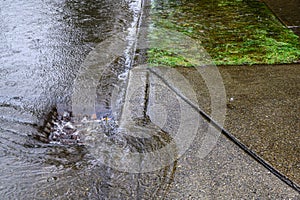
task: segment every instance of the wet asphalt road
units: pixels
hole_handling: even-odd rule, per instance
[[[40,198],[45,199],[62,198],[65,194],[68,187],[74,179],[70,179],[70,175],[92,173],[92,170],[72,171],[71,168],[86,166],[86,149],[81,147],[53,146],[39,142],[33,138],[39,129],[50,110],[57,105],[70,106],[70,98],[74,81],[85,58],[98,44],[114,34],[124,31],[128,28],[133,17],[133,12],[130,7],[130,1],[115,0],[111,1],[101,0],[72,1],[64,0],[47,1],[25,0],[16,1],[12,0],[0,1],[0,132],[0,193],[1,199],[25,199]],[[94,178],[99,182],[99,176],[105,177],[106,172],[104,168],[103,174],[99,173]],[[57,189],[54,186],[58,176],[62,177]],[[93,182],[88,180],[85,187]],[[48,191],[55,190],[54,194]],[[59,191],[64,191],[59,195]],[[78,185],[80,188],[85,186]]]
[[[126,10],[127,3],[120,1],[65,1],[61,0],[53,1],[11,1],[1,1],[0,20],[1,31],[0,36],[0,105],[5,105],[14,107],[32,112],[36,115],[41,116],[57,103],[66,103],[72,89],[72,85],[81,64],[88,53],[94,48],[96,44],[117,32],[125,29],[131,16]]]

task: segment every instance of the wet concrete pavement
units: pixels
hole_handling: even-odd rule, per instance
[[[300,35],[300,2],[297,0],[288,0],[284,1],[276,0],[264,0],[264,1],[271,9],[278,18],[289,28],[293,30],[296,34]]]
[[[211,132],[208,131],[209,124],[199,113],[194,110],[190,103],[194,104],[195,100],[191,94],[192,90],[182,92],[182,88],[186,87],[186,83],[172,81],[173,76],[169,79],[165,68],[147,69],[141,69],[137,68],[132,70],[131,69],[129,83],[127,90],[131,90],[135,91],[143,85],[145,91],[148,84],[149,86],[150,95],[148,101],[151,102],[146,109],[147,114],[150,116],[150,120],[169,133],[175,142],[177,148],[178,156],[175,175],[170,185],[169,190],[165,194],[164,199],[267,199],[298,199],[300,194],[280,180],[236,145],[230,141],[215,129]],[[256,111],[255,114],[259,116],[259,112],[266,114],[269,108],[254,110],[255,105],[244,105],[248,100],[255,98],[250,95],[254,96],[261,95],[250,89],[252,82],[244,82],[249,86],[244,89],[249,92],[247,98],[244,99],[237,94],[245,95],[232,86],[238,87],[242,90],[237,84],[231,85],[229,74],[233,75],[234,71],[238,70],[242,70],[241,67],[226,68],[220,68],[220,69],[229,98],[235,90],[236,103],[231,102],[232,109],[235,108],[237,112],[228,111],[226,119],[225,127],[238,137],[242,126],[247,130],[253,130],[247,135],[261,137],[261,140],[240,139],[247,144],[252,143],[259,146],[265,146],[265,141],[270,140],[263,135],[271,135],[275,137],[273,132],[266,130],[266,134],[263,134],[260,126],[257,127],[251,126],[257,122],[253,116],[246,114],[237,109],[245,106],[250,110]],[[137,116],[136,108],[145,109],[143,102],[144,97],[143,92],[133,92],[126,98],[126,102],[130,102],[132,109],[126,108],[122,113],[128,118],[133,118]],[[177,77],[184,75],[192,86],[199,101],[203,100],[203,95],[199,95],[204,88],[198,86],[201,78],[193,79],[198,72],[190,69],[171,69],[178,72]],[[192,119],[186,119],[191,122],[193,127],[198,127],[196,133],[188,129],[186,133],[175,126],[178,122],[168,126],[168,122],[174,120],[179,120],[180,126],[185,127],[185,117],[181,118],[180,114],[187,112]],[[295,134],[298,133],[293,131],[289,132],[284,127],[286,136],[290,134],[290,140],[281,139],[289,143],[291,139],[295,140]],[[176,112],[168,113],[167,110],[173,107],[180,112],[177,115]],[[297,164],[298,160],[297,155],[289,161]],[[291,109],[295,109],[287,104],[285,108],[288,114]],[[211,137],[210,140],[205,140],[205,136],[215,134],[215,138]],[[258,71],[257,76],[265,80],[259,69],[255,68]],[[244,73],[254,71],[253,67],[252,69],[243,69]],[[288,150],[293,154],[298,154],[297,150],[293,149]],[[187,145],[182,152],[180,149],[182,143]],[[272,155],[272,146],[268,146],[268,152]],[[267,69],[260,66],[263,72],[272,69]],[[185,102],[181,95],[186,97],[189,103]],[[145,165],[149,171],[153,165]],[[149,79],[145,79],[145,73],[148,73]],[[275,145],[276,150],[281,151],[280,147]],[[171,157],[166,157],[164,161],[169,161]],[[180,90],[181,96],[176,93]],[[204,109],[209,111],[209,106]],[[273,120],[279,120],[275,116]],[[209,149],[205,144],[209,143]],[[286,149],[281,153],[287,153]],[[249,126],[245,121],[251,123]],[[155,96],[150,94],[155,92]],[[210,101],[205,98],[205,102]],[[270,128],[274,125],[270,123]],[[160,159],[163,157],[161,152]],[[179,141],[175,138],[181,138]],[[276,158],[280,158],[279,154]],[[172,96],[176,97],[174,100]]]
[[[166,75],[163,69],[159,68],[145,72],[130,79],[127,90],[127,104],[122,113],[122,133],[109,137],[99,131],[94,135],[87,135],[85,146],[54,145],[35,140],[32,135],[39,134],[38,126],[44,120],[40,118],[58,103],[70,104],[73,82],[84,59],[92,49],[103,48],[100,43],[117,31],[126,29],[132,15],[127,12],[128,4],[123,1],[116,1],[121,6],[116,6],[114,1],[78,1],[67,2],[57,0],[39,4],[34,1],[1,1],[1,30],[1,44],[0,133],[1,155],[0,172],[0,193],[3,199],[176,199],[234,199],[238,198],[285,199],[299,199],[299,193],[288,186],[246,154],[212,127],[198,114],[187,100],[211,114],[213,101],[210,92],[212,88],[208,88],[201,74],[195,73],[195,69],[177,68],[174,76],[161,78],[156,74]],[[299,181],[299,152],[297,131],[299,124],[298,108],[299,104],[299,66],[276,66],[240,67],[219,67],[228,99],[223,99],[227,104],[227,113],[225,127],[239,139],[294,181]],[[95,78],[92,92],[97,91],[97,98],[101,99],[103,92],[97,85],[97,78]],[[125,147],[125,155],[119,152],[119,146]],[[184,94],[187,98],[183,99],[178,93]],[[127,160],[137,162],[134,166]],[[136,75],[136,68],[130,74]],[[93,72],[93,76],[102,76]],[[156,150],[159,154],[150,154]],[[112,73],[119,73],[110,68]],[[20,34],[14,35],[14,31]]]
[[[228,97],[235,99],[229,102],[227,120],[225,127],[233,133],[248,146],[260,155],[266,160],[291,179],[300,184],[300,134],[299,130],[300,126],[300,116],[299,112],[300,108],[300,65],[280,65],[278,66],[259,66],[248,69],[243,68],[239,69],[234,67],[227,69],[223,68],[225,84]]]
[[[24,160],[15,160],[11,166],[2,168],[3,180],[10,180],[11,173],[17,178],[19,183],[16,187],[13,181],[6,183],[3,191],[17,191],[9,196],[11,197],[29,199],[34,195],[34,199],[159,199],[300,199],[300,194],[279,179],[224,136],[207,122],[197,111],[194,106],[201,108],[210,113],[210,104],[203,108],[201,102],[211,102],[209,92],[206,84],[200,84],[204,80],[195,69],[183,68],[172,69],[166,68],[153,68],[147,69],[139,67],[130,71],[125,102],[122,113],[122,119],[120,126],[122,132],[108,138],[97,133],[97,140],[92,143],[87,142],[86,147],[65,146],[65,148],[52,146],[46,154],[42,153],[38,156],[44,156],[45,161],[43,164],[36,162],[27,169],[20,168],[19,163],[27,164]],[[225,89],[235,100],[228,101],[228,109],[237,109],[243,106],[240,90],[232,87],[238,87],[234,79],[246,77],[234,76],[235,72],[242,70],[242,66],[230,68],[218,68],[224,80]],[[238,137],[237,132],[235,128],[239,129],[244,121],[237,121],[238,125],[231,123],[236,114],[228,111],[225,126]],[[261,71],[248,66],[248,70],[243,69],[250,79],[249,71]],[[260,66],[263,72],[260,80],[266,80],[263,76],[269,70]],[[36,180],[29,188],[26,182],[30,180]],[[246,117],[245,113],[241,113],[240,118]],[[244,101],[252,98],[250,94]],[[104,142],[110,145],[104,148]],[[233,97],[231,89],[236,92]],[[259,127],[256,130],[250,134],[255,134]],[[260,109],[261,113],[267,110]]]
[[[300,164],[299,145],[300,139],[299,130],[300,124],[299,115],[300,101],[299,97],[300,65],[281,65],[237,66],[230,66],[218,67],[223,79],[226,90],[227,100],[227,111],[225,124],[225,128],[238,138],[242,142],[281,172],[297,183],[300,184]],[[210,113],[209,96],[204,82],[200,81],[202,77],[194,74],[192,69],[182,69],[182,71],[191,82],[199,100],[199,104],[208,112]]]

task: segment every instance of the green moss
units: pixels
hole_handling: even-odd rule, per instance
[[[174,67],[181,66],[188,67],[192,67],[193,65],[184,57],[175,53],[170,51],[164,50],[157,48],[151,48],[148,52],[149,57],[148,61],[150,64],[157,65],[161,65]]]
[[[263,64],[290,63],[300,60],[300,51],[299,38],[291,31],[282,25],[263,3],[255,0],[233,0],[229,1],[223,0],[214,0],[216,1],[204,0],[200,1],[196,0],[188,0],[174,1],[171,0],[167,1],[155,2],[152,12],[153,26],[177,31],[186,35],[195,40],[199,41],[217,65]],[[150,49],[149,54],[149,62],[157,64],[166,64],[170,66],[176,66],[180,65],[187,66],[191,66],[186,59],[178,54],[154,49]]]

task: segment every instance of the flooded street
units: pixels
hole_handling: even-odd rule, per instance
[[[19,108],[32,113],[37,116],[41,116],[57,103],[65,103],[70,95],[72,84],[77,74],[81,64],[90,51],[100,42],[120,31],[124,31],[133,17],[128,8],[128,3],[121,1],[50,1],[37,2],[33,1],[3,1],[1,4],[1,61],[1,93],[0,100],[1,104]]]
[[[172,29],[159,27],[160,15],[172,19],[172,4],[183,4],[179,1],[121,0],[42,0],[2,0],[0,4],[0,176],[0,199],[40,199],[44,200],[63,199],[216,199],[223,196],[227,199],[255,198],[266,199],[297,199],[299,195],[296,190],[283,182],[221,134],[219,128],[201,113],[201,107],[207,108],[214,120],[223,125],[226,113],[226,94],[221,74],[204,48],[193,38]],[[175,69],[161,66],[148,67],[147,52],[150,47],[165,50],[173,50],[189,62],[196,63],[199,67]]]
[[[9,1],[0,2],[0,18],[1,22],[0,45],[0,152],[1,159],[0,166],[0,195],[2,199],[17,199],[21,197],[25,199],[42,199],[63,198],[67,195],[72,199],[72,193],[76,191],[76,198],[91,192],[87,189],[93,183],[92,176],[100,185],[100,176],[105,178],[107,169],[99,170],[101,174],[93,175],[86,175],[93,173],[93,169],[87,170],[92,165],[86,156],[87,150],[81,146],[55,146],[44,143],[35,135],[41,135],[41,128],[47,118],[49,112],[58,106],[63,110],[71,110],[70,102],[74,81],[87,55],[96,48],[98,44],[117,33],[126,31],[140,11],[137,6],[141,1],[103,1],[66,1],[62,0],[52,1]],[[108,194],[105,191],[102,197]],[[123,69],[119,69],[120,74]]]
[[[118,102],[124,93],[126,74],[131,66],[135,49],[138,28],[142,11],[143,1],[138,0],[130,1],[66,1],[62,0],[38,2],[34,1],[2,1],[0,6],[1,10],[1,32],[0,77],[0,193],[1,199],[147,199],[163,197],[168,191],[176,170],[176,162],[150,173],[143,174],[120,171],[104,164],[106,160],[113,160],[117,158],[102,157],[101,151],[108,151],[104,148],[114,148],[113,143],[121,145],[125,142],[125,151],[150,151],[152,147],[153,138],[147,141],[141,141],[120,135],[110,136],[108,121],[120,112],[122,104],[110,100],[113,88],[118,88],[118,93],[114,100]],[[163,138],[154,131],[155,145],[161,146],[165,142],[170,140],[168,134]],[[87,133],[83,144],[73,127]],[[158,127],[150,124],[145,126],[151,131]],[[74,121],[69,119],[71,111],[74,116]],[[113,109],[111,103],[117,103]]]

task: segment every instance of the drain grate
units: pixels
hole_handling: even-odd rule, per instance
[[[118,129],[118,125],[114,118],[107,115],[97,118],[96,115],[92,117],[83,116],[81,119],[73,117],[71,112],[67,111],[63,111],[61,114],[57,112],[56,108],[50,112],[46,121],[44,125],[41,129],[41,133],[38,137],[39,140],[46,143],[54,144],[58,144],[69,145],[76,144],[83,145],[84,143],[85,133],[90,129],[94,129],[95,125],[97,128],[97,134],[104,134],[109,137],[116,134]]]
[[[71,113],[65,111],[62,116],[57,115],[57,116],[56,120],[51,121],[50,125],[52,125],[50,130],[49,137],[49,141],[50,143],[59,144],[75,144],[82,143],[82,139],[80,136],[79,132],[76,127],[74,123],[74,122],[71,121]]]
[[[54,108],[48,115],[47,119],[44,126],[41,129],[42,134],[40,135],[43,136],[38,138],[43,142],[54,144],[80,144],[82,143],[82,139],[74,121],[72,119],[72,113],[67,111],[65,111],[61,114],[58,113],[56,108]]]

